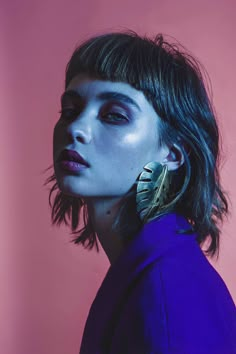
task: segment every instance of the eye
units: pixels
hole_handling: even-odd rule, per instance
[[[67,119],[71,119],[77,115],[78,115],[78,112],[73,108],[63,108],[58,112],[61,114],[60,118],[65,119],[63,118]]]
[[[120,113],[116,112],[108,112],[102,116],[102,120],[108,122],[106,123],[115,124],[124,123],[128,123],[129,119],[124,115]]]

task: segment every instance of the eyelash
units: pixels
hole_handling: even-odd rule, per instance
[[[106,121],[108,124],[119,124],[119,122],[124,121],[128,122],[129,120],[126,116],[116,112],[107,112],[109,113],[105,114],[102,116],[103,118],[102,120]],[[58,112],[62,115],[61,116],[60,118],[64,117],[69,119],[70,118],[77,114],[78,115],[79,113],[74,109],[70,108],[62,109]],[[104,119],[104,117],[110,116],[110,115],[118,117],[118,119]],[[66,117],[66,116],[69,112],[69,116]],[[110,120],[110,123],[109,122]]]
[[[110,112],[106,114],[105,113],[104,117],[114,116],[117,118],[113,119],[104,119],[102,120],[107,121],[118,122],[119,125],[119,122],[124,122],[124,121],[128,122],[130,120],[127,117],[119,113],[115,112]],[[109,123],[112,124],[118,124],[116,123]]]
[[[66,115],[68,112],[73,113],[77,112],[73,109],[66,108],[68,109],[62,109],[58,112],[61,114],[61,119],[62,117],[62,116],[66,116]]]

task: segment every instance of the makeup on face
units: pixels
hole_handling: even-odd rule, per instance
[[[61,188],[73,195],[91,197],[115,197],[123,195],[128,192],[135,182],[144,165],[153,160],[161,159],[161,153],[158,149],[158,116],[142,92],[123,82],[114,82],[78,76],[73,79],[61,97],[61,115],[54,129],[54,160],[58,157],[62,150],[67,149],[76,151],[91,165],[85,169],[71,161],[60,167],[55,162],[55,173]]]

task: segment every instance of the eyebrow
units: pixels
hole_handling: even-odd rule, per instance
[[[119,101],[123,103],[126,103],[133,106],[139,110],[140,112],[141,110],[138,104],[132,99],[128,96],[119,92],[111,91],[107,91],[101,93],[96,96],[99,100],[115,100]],[[68,90],[63,93],[61,97],[61,103],[63,103],[64,99],[68,96],[72,98],[74,97],[75,98],[82,99],[82,96],[76,91],[72,90]]]

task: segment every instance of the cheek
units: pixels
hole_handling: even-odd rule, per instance
[[[128,134],[127,134],[121,139],[121,143],[124,145],[132,147],[133,146],[139,145],[141,143],[145,140],[145,134],[144,134],[141,132],[132,132]]]
[[[61,146],[62,145],[64,145],[65,138],[66,134],[64,130],[60,125],[61,124],[57,123],[54,128],[53,133],[53,147],[54,151],[58,150]]]
[[[57,141],[59,132],[58,126],[58,123],[54,126],[53,133],[53,143],[54,145]]]
[[[119,149],[124,152],[127,156],[132,155],[134,159],[134,157],[138,157],[147,156],[149,159],[149,155],[153,153],[153,152],[157,150],[157,135],[156,131],[152,130],[150,131],[142,127],[140,127],[140,129],[125,135],[119,140]]]
[[[108,139],[104,139],[104,145],[103,147],[104,155],[107,161],[107,163],[111,165],[111,169],[117,171],[122,174],[122,171],[130,172],[131,174],[135,176],[140,173],[144,165],[152,160],[156,154],[157,150],[157,135],[153,130],[150,134],[146,130],[140,128],[138,131],[132,132],[117,136],[116,138],[110,136]]]
[[[146,118],[148,117],[142,118],[132,125],[131,129],[121,136],[119,140],[122,145],[132,148],[142,148],[148,145],[149,147],[154,144],[157,143],[158,136],[157,127],[155,119],[153,119],[153,117]]]
[[[60,141],[58,137],[58,131],[57,126],[55,126],[53,132],[53,153],[55,157],[55,154],[59,147],[59,141]]]

